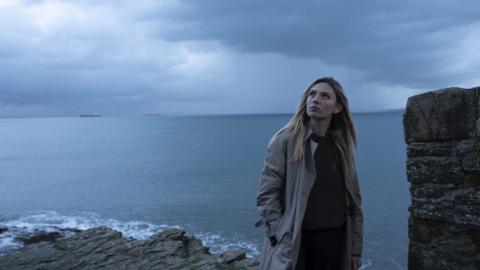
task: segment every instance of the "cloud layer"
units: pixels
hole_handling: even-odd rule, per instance
[[[346,89],[353,111],[366,111],[399,108],[403,107],[408,96],[427,90],[452,86],[472,87],[480,84],[477,73],[480,69],[480,20],[475,12],[480,10],[480,1],[439,2],[435,1],[388,3],[384,1],[370,1],[359,3],[345,3],[337,1],[302,1],[294,4],[290,1],[223,1],[219,0],[189,1],[4,1],[0,2],[0,104],[0,116],[67,115],[96,112],[108,115],[126,115],[159,112],[170,114],[263,113],[294,112],[302,91],[311,81],[320,76],[330,75],[340,80]]]

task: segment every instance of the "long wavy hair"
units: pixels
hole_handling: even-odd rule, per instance
[[[340,154],[343,165],[345,177],[353,177],[355,171],[355,167],[353,155],[353,150],[357,147],[356,132],[353,124],[352,117],[349,109],[348,100],[340,83],[332,77],[323,77],[316,80],[309,85],[301,98],[296,112],[287,124],[278,131],[277,134],[285,130],[290,132],[294,146],[294,153],[291,161],[299,161],[304,155],[303,139],[308,129],[308,124],[311,118],[307,115],[306,108],[306,104],[309,92],[312,87],[319,83],[327,83],[334,91],[337,98],[337,102],[341,104],[342,110],[338,113],[333,115],[327,135],[332,138]]]

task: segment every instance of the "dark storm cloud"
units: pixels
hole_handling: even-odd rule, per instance
[[[170,45],[163,42],[144,40],[142,34],[138,34],[137,27],[134,22],[126,21],[119,6],[109,6],[107,2],[98,2],[93,6],[87,1],[66,2],[54,1],[27,1],[21,2],[0,3],[0,30],[2,34],[0,38],[0,116],[22,114],[35,114],[34,110],[41,108],[50,115],[54,115],[56,111],[71,114],[85,113],[91,110],[97,111],[137,113],[147,109],[142,107],[153,98],[172,101],[189,99],[183,95],[175,92],[175,79],[179,76],[169,69],[185,62],[185,57]]]
[[[0,3],[0,116],[29,115],[68,115],[93,112],[116,114],[139,114],[153,112],[188,114],[207,113],[254,113],[293,112],[300,95],[309,82],[318,76],[331,75],[340,80],[348,93],[354,112],[404,107],[407,96],[428,90],[455,85],[469,87],[480,82],[477,76],[480,65],[480,22],[476,16],[480,6],[479,1],[420,2],[354,1],[264,1],[260,0],[226,1],[217,0],[115,1],[78,0],[74,1],[6,0]]]
[[[257,53],[274,52],[293,57],[316,58],[329,65],[344,66],[365,72],[365,80],[376,80],[412,87],[431,87],[434,80],[436,85],[452,83],[450,76],[464,75],[445,72],[446,66],[456,61],[455,49],[459,40],[463,37],[463,28],[480,22],[478,15],[480,8],[479,1],[298,1],[226,1],[220,0],[192,1],[183,0],[169,15],[162,12],[157,18],[154,11],[147,15],[147,19],[159,19],[159,24],[156,34],[173,41],[186,40],[218,40],[230,48],[243,53]],[[169,26],[165,27],[162,23],[169,21]]]

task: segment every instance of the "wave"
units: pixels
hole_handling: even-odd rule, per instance
[[[9,230],[0,234],[0,255],[10,250],[24,247],[23,243],[15,240],[17,236],[35,233],[40,231],[49,232],[58,232],[62,235],[67,236],[74,233],[75,230],[85,230],[100,226],[104,226],[121,232],[123,236],[143,240],[147,239],[153,235],[169,228],[173,228],[184,229],[180,226],[163,224],[159,225],[143,221],[121,221],[113,219],[102,218],[99,214],[90,212],[79,212],[72,215],[64,215],[54,211],[42,211],[24,215],[14,219],[0,222],[0,226],[7,227]],[[259,254],[257,245],[251,241],[239,238],[238,239],[232,239],[217,233],[205,232],[198,232],[193,235],[202,240],[204,245],[210,247],[211,252],[218,253],[234,249],[240,249],[245,251],[248,257],[253,257]],[[191,235],[191,231],[186,233]]]
[[[170,228],[184,229],[180,226],[163,224],[159,225],[143,221],[121,221],[113,219],[102,218],[99,214],[90,212],[77,212],[73,215],[64,215],[54,211],[42,211],[24,215],[15,219],[0,222],[0,227],[8,227],[8,230],[0,234],[0,256],[9,250],[18,249],[24,247],[23,243],[15,240],[16,237],[41,231],[48,232],[58,232],[62,235],[67,236],[73,234],[75,230],[85,230],[101,226],[104,226],[121,232],[124,237],[132,237],[139,240],[144,240],[161,231]],[[260,255],[258,244],[251,241],[247,240],[241,236],[227,236],[221,233],[203,232],[195,232],[194,236],[202,240],[203,244],[208,247],[212,253],[219,253],[231,250],[238,249],[245,251],[247,256],[251,258]],[[361,270],[369,269],[374,265],[368,258],[362,262]],[[186,233],[192,236],[192,231]]]

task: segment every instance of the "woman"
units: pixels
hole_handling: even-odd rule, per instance
[[[363,233],[363,216],[361,206],[361,198],[352,151],[356,144],[356,136],[346,96],[341,85],[334,78],[324,77],[314,81],[304,93],[297,111],[287,125],[278,131],[269,142],[264,166],[257,191],[257,205],[262,218],[255,226],[266,225],[266,235],[260,260],[260,269],[278,270],[283,269],[309,269],[322,270],[335,269],[350,270],[359,268],[362,251]]]

